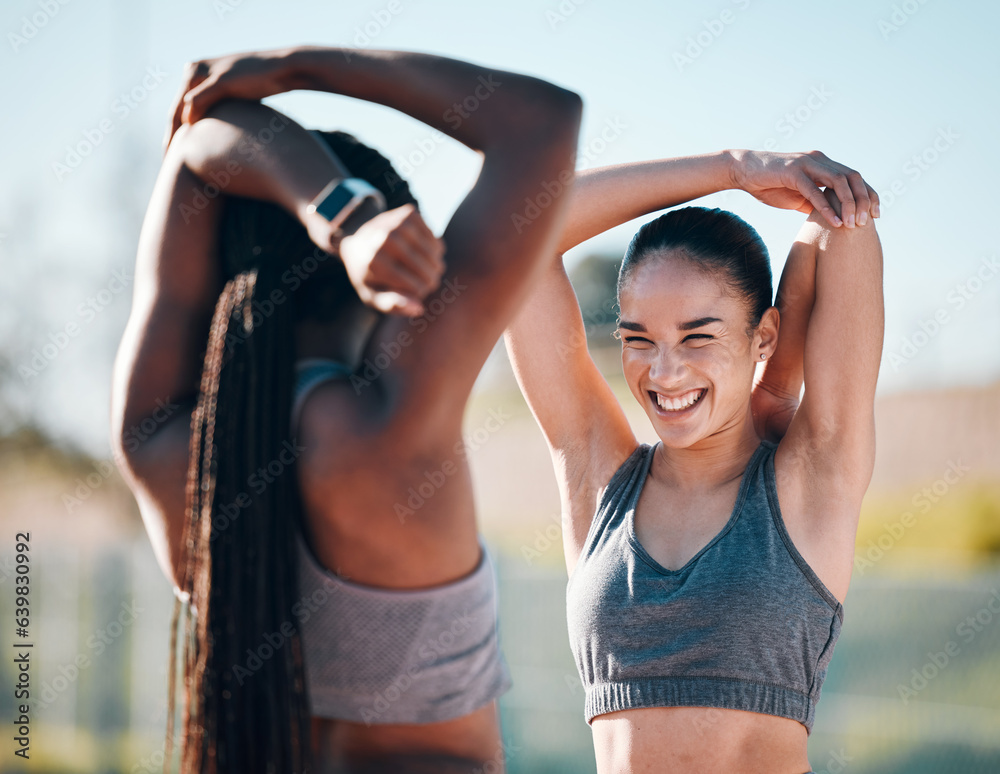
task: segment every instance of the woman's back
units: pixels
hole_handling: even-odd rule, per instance
[[[560,198],[525,228],[513,229],[507,217],[546,180],[570,179],[581,110],[579,96],[535,78],[420,54],[342,50],[305,47],[205,62],[188,73],[204,81],[190,101],[206,117],[173,136],[144,223],[136,270],[136,301],[116,364],[113,425],[122,467],[134,489],[163,568],[196,613],[198,629],[185,664],[185,689],[194,711],[183,715],[185,766],[194,771],[213,759],[228,770],[299,770],[303,751],[301,654],[294,628],[303,622],[294,584],[300,526],[321,567],[366,587],[441,587],[469,575],[481,561],[464,458],[427,501],[405,513],[409,489],[420,490],[458,451],[463,409],[478,372],[510,317],[541,256],[548,254],[565,207]],[[293,343],[287,314],[260,315],[256,306],[282,291],[281,262],[247,268],[228,281],[215,253],[221,201],[201,194],[199,185],[228,174],[226,194],[272,201],[296,216],[320,249],[336,248],[360,297],[385,292],[374,257],[405,264],[408,251],[381,253],[384,235],[411,216],[400,208],[373,216],[365,238],[344,238],[324,207],[348,176],[330,164],[304,129],[258,104],[225,98],[259,99],[289,88],[314,88],[386,104],[443,131],[482,154],[483,170],[445,229],[447,275],[421,294],[429,313],[416,317],[385,314],[366,340],[362,361],[387,362],[364,382],[326,382],[305,402],[299,426],[289,432]],[[422,725],[371,724],[351,714],[312,715],[314,764],[380,765],[398,772],[433,761],[466,770],[503,757],[494,700],[474,713]],[[146,417],[161,396],[195,409],[161,426],[152,441],[125,450],[126,428]],[[265,635],[293,626],[290,643],[245,681],[231,679],[235,663]],[[472,93],[483,103],[456,123],[451,108]],[[224,511],[249,488],[253,494],[237,500],[243,512],[223,527]],[[299,481],[280,476],[294,462]],[[349,243],[359,251],[361,264],[349,261]],[[303,524],[297,524],[297,501],[304,501]],[[260,255],[260,243],[249,242],[248,254]]]
[[[356,582],[386,588],[418,588],[446,583],[470,573],[480,559],[470,475],[461,434],[460,415],[450,427],[422,427],[410,417],[393,417],[379,401],[378,390],[358,391],[347,376],[318,384],[303,400],[298,429],[300,452],[298,471],[310,545],[321,564]]]

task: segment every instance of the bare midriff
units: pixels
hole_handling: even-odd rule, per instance
[[[805,726],[791,719],[739,710],[698,707],[661,707],[624,710],[600,715],[591,723],[599,774],[650,774],[669,771],[673,774],[700,774],[707,771],[729,771],[744,774],[805,774],[810,771],[807,753],[807,732]]]
[[[367,774],[377,772],[392,772],[396,774],[470,774],[476,772],[491,771],[500,774],[505,770],[504,750],[499,730],[497,702],[493,701],[475,712],[450,721],[415,725],[370,725],[314,717],[312,721],[312,749],[315,774]]]

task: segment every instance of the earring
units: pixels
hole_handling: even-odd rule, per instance
[[[761,353],[761,355],[760,356],[762,360],[766,358],[766,357],[765,353]]]

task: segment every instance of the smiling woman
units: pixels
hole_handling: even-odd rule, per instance
[[[562,498],[570,642],[585,691],[585,718],[592,728],[599,771],[739,771],[754,774],[801,774],[808,769],[807,742],[824,678],[841,627],[861,498],[869,482],[873,457],[873,402],[882,338],[881,249],[868,213],[878,216],[877,199],[858,174],[819,154],[729,152],[592,170],[577,179],[562,251],[633,218],[724,189],[739,188],[774,206],[811,213],[786,261],[776,308],[771,305],[772,283],[767,251],[754,229],[731,213],[688,206],[644,225],[632,240],[621,266],[618,287],[623,375],[661,440],[656,445],[639,444],[615,396],[583,347],[565,348],[565,341],[583,341],[583,321],[561,259],[554,262],[505,336],[515,374],[550,447]],[[857,333],[848,347],[840,333],[849,323]],[[755,386],[756,366],[767,361],[762,380]]]
[[[765,351],[746,359],[746,350],[759,332],[761,346],[771,346],[777,337],[777,310],[771,306],[772,280],[767,250],[755,229],[730,212],[689,206],[668,213],[644,225],[633,238],[623,258],[618,281],[619,306],[631,312],[618,323],[621,330],[648,334],[644,336],[622,334],[624,376],[655,425],[667,422],[662,431],[675,435],[682,432],[693,438],[697,428],[689,418],[712,410],[712,402],[731,412],[746,399],[741,386],[753,377],[755,358],[766,359]],[[656,330],[656,323],[666,322],[661,303],[666,291],[672,291],[682,302],[671,307],[677,320],[672,331]],[[680,343],[668,356],[653,343],[672,336]],[[722,317],[703,314],[707,303]]]

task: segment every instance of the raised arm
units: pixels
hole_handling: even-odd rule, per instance
[[[790,251],[784,266],[776,294],[775,305],[780,313],[779,334],[776,350],[762,367],[759,380],[754,387],[751,399],[751,405],[758,434],[763,438],[777,442],[783,437],[798,406],[803,383],[804,351],[806,335],[815,297],[815,254],[797,241]]]
[[[553,253],[566,208],[582,104],[576,94],[535,78],[419,53],[301,47],[209,60],[191,68],[189,89],[176,104],[175,122],[196,120],[207,106],[227,97],[258,98],[290,89],[312,89],[354,97],[394,107],[482,153],[483,165],[476,184],[456,211],[444,234],[447,269],[441,292],[428,298],[428,308],[439,310],[417,321],[384,318],[373,333],[366,353],[378,358],[386,347],[401,353],[376,378],[357,385],[391,405],[381,408],[429,427],[458,423],[458,414],[482,366],[544,259]],[[546,206],[525,207],[544,195]]]
[[[524,129],[531,115],[541,119],[564,114],[567,103],[578,112],[580,103],[575,94],[536,78],[448,58],[416,52],[347,49],[334,47],[301,46],[235,54],[189,64],[186,83],[173,107],[171,134],[184,123],[195,123],[218,101],[229,98],[254,100],[297,89],[322,91],[386,105],[425,123],[473,149],[486,152],[493,148],[512,145],[511,129]]]
[[[853,518],[870,481],[875,452],[874,395],[881,357],[884,329],[881,245],[873,223],[851,230],[833,230],[812,215],[799,232],[792,251],[815,266],[815,297],[804,340],[803,378],[805,387],[802,401],[782,443],[788,447],[786,456],[798,466],[803,479],[810,481],[818,500],[831,499],[827,511],[842,505]],[[827,192],[832,205],[836,206],[835,196]]]
[[[116,461],[135,493],[160,564],[171,579],[181,541],[191,410],[198,396],[202,358],[212,314],[224,282],[216,250],[218,222],[223,196],[233,194],[269,201],[296,213],[332,178],[347,172],[337,158],[296,122],[261,104],[230,101],[215,106],[206,119],[180,130],[163,160],[145,215],[138,243],[132,307],[113,368],[111,406],[111,441]],[[260,137],[273,138],[261,144]]]
[[[320,141],[293,120],[262,104],[230,100],[214,106],[206,118],[182,129],[164,159],[146,213],[138,245],[133,305],[115,370],[114,421],[123,428],[138,424],[155,412],[159,401],[193,401],[197,394],[200,365],[198,354],[206,342],[208,321],[224,281],[215,251],[217,223],[223,196],[234,195],[269,201],[299,215],[330,179],[347,175],[347,169]],[[314,239],[334,251],[339,247],[320,216],[309,221]],[[267,143],[260,142],[262,136],[272,137]]]
[[[229,172],[228,191],[276,202],[295,213],[330,180],[343,175],[343,168],[313,137],[290,121],[280,133],[268,123],[278,114],[265,107],[219,100],[247,95],[218,92],[194,123],[172,133],[140,234],[132,312],[115,361],[111,412],[112,442],[116,458],[137,497],[158,558],[168,576],[175,579],[183,520],[190,410],[198,391],[200,360],[213,308],[223,283],[215,253],[220,196],[207,196],[203,188],[221,185],[212,175],[226,169],[234,151],[246,145],[260,152],[238,160],[240,175]],[[511,241],[509,225],[498,234],[496,213],[510,212],[535,183],[534,171],[550,175],[571,165],[581,105],[577,96],[538,80],[433,57],[357,52],[348,74],[328,86],[408,110],[436,126],[488,151],[479,183],[456,217],[450,266],[460,268],[459,282],[494,267],[508,285],[516,283],[516,273],[552,246],[553,220],[564,208],[552,207],[524,240]],[[327,63],[322,52],[309,49],[299,58],[282,57],[280,72],[296,83],[322,82],[327,68],[344,67],[340,51]],[[442,374],[429,372],[417,358],[410,368],[421,373],[423,390],[431,395]],[[477,299],[491,294],[490,282],[484,281],[463,297],[462,305],[474,306]],[[479,340],[481,362],[465,370],[469,386],[487,354],[489,343]],[[466,110],[468,95],[482,99],[482,110]],[[435,330],[463,330],[461,317],[449,326],[438,323]],[[492,290],[509,304],[510,295],[499,281]],[[274,141],[258,143],[262,131],[271,131]],[[438,353],[440,362],[454,356],[455,349]],[[496,339],[505,321],[493,318]],[[464,327],[465,332],[478,330],[474,322]],[[400,359],[414,358],[415,346]]]
[[[833,223],[842,222],[818,186],[829,186],[861,213],[877,215],[877,197],[857,173],[815,152],[807,154],[775,154],[729,149],[715,153],[610,166],[580,173],[574,188],[567,223],[560,238],[558,259],[550,264],[518,316],[505,332],[506,347],[519,383],[551,449],[562,493],[564,513],[571,514],[566,539],[581,546],[600,487],[637,444],[618,402],[588,353],[582,316],[561,259],[561,253],[605,231],[637,217],[727,189],[742,189],[771,206],[810,212],[814,207]],[[777,307],[787,315],[787,337],[778,345],[777,362],[765,371],[756,402],[766,415],[787,406],[787,400],[768,402],[766,390],[797,395],[801,384],[802,347],[811,304],[808,261],[794,254],[783,276]],[[782,432],[788,417],[775,416]]]
[[[559,248],[560,253],[629,220],[727,189],[744,190],[770,206],[807,212],[818,209],[828,223],[838,228],[841,224],[840,218],[818,186],[828,186],[836,192],[849,227],[854,227],[854,211],[866,219],[870,210],[877,218],[877,198],[858,173],[828,158],[820,152],[779,154],[745,150],[725,150],[712,153],[608,166],[580,173]]]
[[[593,511],[605,483],[638,444],[620,404],[589,354],[582,314],[561,257],[563,252],[609,229],[647,213],[731,187],[732,156],[728,151],[689,157],[633,163],[588,170],[577,176],[566,224],[560,236],[557,259],[548,262],[519,313],[505,331],[505,344],[518,384],[549,445],[562,502],[565,551],[570,569],[583,545]]]

